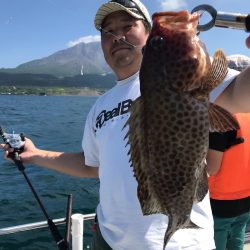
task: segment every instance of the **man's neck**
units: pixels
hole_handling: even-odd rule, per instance
[[[126,69],[122,68],[124,69],[114,71],[117,77],[117,80],[120,80],[118,81],[126,79],[133,75],[139,71],[140,67],[136,67],[138,68],[132,68],[134,69],[128,68]]]

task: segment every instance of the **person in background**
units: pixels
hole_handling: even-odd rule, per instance
[[[82,144],[83,152],[54,152],[37,148],[30,139],[26,138],[24,152],[19,155],[24,163],[30,163],[75,176],[84,177],[100,177],[100,202],[97,208],[97,227],[93,241],[92,250],[114,249],[119,250],[162,250],[163,246],[164,235],[168,224],[168,217],[161,214],[143,216],[137,195],[137,183],[130,165],[125,141],[126,129],[122,129],[129,116],[128,110],[132,102],[140,96],[139,71],[142,59],[142,49],[145,44],[151,28],[151,18],[145,6],[138,0],[113,0],[100,6],[95,17],[95,27],[101,32],[101,43],[105,59],[117,77],[117,84],[98,99],[88,114]],[[209,250],[214,249],[213,228],[213,221],[208,193],[202,201],[194,205],[191,214],[191,220],[201,229],[180,229],[171,238],[167,245],[166,250]],[[7,157],[9,149],[7,145],[2,145],[6,151]]]
[[[228,66],[234,70],[229,70],[231,78],[224,82],[224,86],[214,90],[211,95],[216,104],[231,112],[238,121],[240,126],[238,131],[233,130],[223,133],[214,132],[210,133],[209,148],[207,159],[207,168],[209,176],[209,187],[211,204],[214,221],[214,229],[216,250],[242,250],[244,245],[244,239],[246,226],[250,218],[250,182],[249,180],[250,174],[250,100],[249,96],[250,90],[250,58],[242,55],[233,55],[227,57],[228,61]],[[234,69],[242,71],[238,76]]]

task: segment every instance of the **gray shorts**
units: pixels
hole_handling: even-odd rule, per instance
[[[112,249],[106,242],[102,236],[101,232],[100,231],[98,223],[97,223],[96,227],[96,231],[94,233],[93,239],[92,241],[91,250],[112,250]]]

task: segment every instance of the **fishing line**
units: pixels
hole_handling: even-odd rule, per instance
[[[100,27],[99,26],[99,31],[103,31],[104,33],[109,35],[112,36],[118,40],[116,41],[118,41],[127,45],[135,49],[142,50],[143,47],[141,46],[135,45],[118,36],[111,32]]]
[[[11,125],[7,118],[7,116],[5,112],[6,108],[5,107],[1,107],[0,114],[1,114],[0,121],[0,126],[5,127],[11,128],[10,129],[13,133],[14,131],[14,129]]]

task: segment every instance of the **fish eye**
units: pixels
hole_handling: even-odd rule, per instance
[[[152,48],[157,49],[161,49],[165,47],[166,39],[160,36],[155,36],[153,37],[152,37],[150,41],[150,46],[151,44]]]

